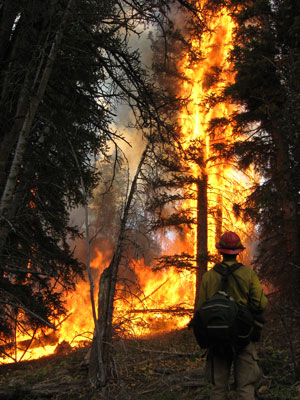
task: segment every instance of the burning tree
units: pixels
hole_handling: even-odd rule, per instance
[[[230,113],[226,119],[215,119],[212,131],[217,127],[232,126],[235,131],[246,135],[246,141],[234,143],[225,150],[229,154],[233,154],[238,158],[241,168],[247,168],[252,162],[261,177],[247,202],[237,207],[236,211],[257,224],[260,242],[255,262],[263,278],[280,290],[281,297],[288,297],[293,300],[299,299],[299,137],[299,22],[300,6],[298,1],[272,1],[264,0],[247,3],[232,1],[227,3],[236,25],[233,38],[234,46],[230,55],[236,73],[234,82],[227,84],[221,100],[241,104],[235,113]]]
[[[197,230],[193,228],[190,242],[195,243],[195,248],[189,252],[200,267],[198,271],[198,282],[208,263],[213,260],[213,244],[221,229],[239,228],[242,237],[252,236],[260,241],[255,263],[265,281],[283,289],[285,295],[298,293],[299,254],[298,165],[299,153],[298,128],[298,53],[296,49],[298,41],[298,23],[299,7],[295,2],[274,1],[232,2],[223,3],[212,1],[197,2],[202,24],[196,35],[194,28],[195,19],[184,24],[185,35],[181,36],[177,33],[170,38],[171,56],[162,60],[157,66],[161,82],[167,89],[174,88],[186,101],[186,109],[174,117],[182,121],[182,129],[178,136],[177,145],[167,151],[169,158],[163,150],[160,165],[165,172],[164,179],[153,180],[154,200],[151,207],[161,214],[156,226],[197,226]],[[293,292],[286,289],[293,281]],[[177,204],[175,208],[167,207],[173,201]],[[157,54],[161,54],[161,42],[158,48]],[[189,237],[185,228],[185,239]],[[190,198],[190,204],[184,201]],[[180,256],[176,260],[181,263]],[[171,195],[166,193],[171,189]]]
[[[165,148],[160,152],[160,167],[164,174],[164,180],[157,176],[149,183],[153,191],[153,201],[150,207],[158,212],[159,218],[155,226],[174,226],[181,227],[186,250],[196,271],[196,288],[198,288],[203,274],[216,258],[215,243],[222,230],[234,229],[239,231],[244,240],[249,240],[253,232],[252,225],[244,222],[232,212],[235,204],[244,200],[251,191],[251,186],[255,180],[255,174],[249,169],[242,171],[232,154],[227,158],[218,150],[227,148],[230,144],[243,142],[245,138],[242,132],[234,132],[231,127],[218,126],[212,133],[211,126],[213,119],[225,120],[238,109],[229,102],[220,104],[216,101],[221,95],[227,83],[234,81],[234,74],[228,57],[231,46],[234,23],[226,7],[220,6],[213,7],[212,2],[198,2],[198,20],[186,21],[185,36],[174,35],[171,39],[175,49],[179,49],[179,55],[173,53],[174,61],[167,60],[157,66],[158,71],[164,71],[164,77],[160,80],[169,89],[168,78],[172,78],[176,92],[185,100],[184,105],[174,118],[178,120],[180,128],[175,143],[171,143],[166,153]],[[195,31],[195,25],[201,16],[201,23]],[[174,208],[170,208],[170,203],[176,204]],[[161,46],[156,42],[159,52]],[[184,253],[182,259],[188,256]],[[180,257],[176,261],[181,262]]]

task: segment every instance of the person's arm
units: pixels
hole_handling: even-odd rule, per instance
[[[195,312],[202,307],[202,306],[207,299],[207,283],[206,274],[204,274],[202,278],[202,280],[200,286],[199,293],[199,297],[195,308]]]
[[[249,303],[251,310],[255,313],[261,314],[265,311],[268,302],[266,296],[264,295],[262,287],[260,282],[256,273],[252,270],[250,286],[249,295]]]

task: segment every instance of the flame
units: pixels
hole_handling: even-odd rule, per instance
[[[186,271],[180,274],[173,268],[167,272],[161,271],[155,272],[140,260],[131,260],[129,267],[134,274],[139,288],[135,290],[134,296],[123,295],[119,284],[120,297],[116,300],[114,318],[115,326],[122,320],[122,330],[132,335],[143,335],[159,331],[165,331],[185,326],[191,317],[185,315],[177,321],[172,312],[174,307],[178,308],[178,305],[185,309],[192,311],[191,299],[194,285],[194,277]],[[18,361],[39,358],[43,356],[56,353],[60,343],[69,342],[70,348],[86,344],[93,337],[94,323],[92,318],[89,283],[84,281],[77,284],[76,291],[67,296],[68,315],[58,323],[56,332],[49,331],[33,340],[30,336],[20,334],[17,338],[18,348],[14,356]],[[105,261],[109,258],[98,250],[91,262],[91,266],[96,273],[94,277],[95,284],[99,281],[100,274],[109,264]],[[30,341],[31,343],[29,350],[23,354]],[[12,362],[9,358],[3,363]],[[164,314],[159,310],[165,309]],[[96,286],[95,297],[98,291]]]
[[[231,104],[219,104],[209,108],[205,99],[220,92],[226,82],[233,82],[234,76],[227,59],[231,46],[231,41],[234,25],[225,9],[209,18],[209,31],[199,39],[194,39],[192,45],[196,50],[200,48],[203,58],[196,63],[192,63],[188,55],[180,62],[180,68],[186,79],[185,83],[182,87],[182,96],[189,96],[190,102],[180,115],[182,136],[182,146],[185,151],[196,143],[202,155],[203,161],[202,165],[189,161],[189,167],[194,177],[201,179],[207,175],[208,217],[208,248],[210,254],[216,254],[215,241],[220,229],[217,220],[221,218],[222,230],[229,229],[237,230],[243,238],[250,227],[244,224],[231,213],[232,203],[246,197],[249,193],[252,180],[256,178],[251,170],[247,171],[247,176],[240,173],[231,165],[222,161],[213,161],[213,144],[218,143],[231,143],[235,140],[244,140],[235,136],[230,127],[212,137],[208,133],[209,122],[213,118],[228,117],[234,109]],[[132,260],[128,266],[132,274],[131,278],[139,284],[139,289],[119,285],[119,295],[115,303],[114,323],[129,335],[143,335],[158,331],[165,331],[186,326],[190,318],[185,310],[193,310],[195,283],[195,274],[187,270],[180,272],[174,268],[166,270],[154,271],[140,260]],[[18,351],[17,359],[31,359],[54,353],[58,344],[68,342],[72,347],[92,338],[94,326],[90,302],[90,290],[88,282],[79,282],[75,292],[66,297],[68,313],[67,319],[61,320],[54,335],[48,332],[23,356],[24,349]],[[186,230],[186,240],[170,239],[166,251],[170,254],[193,251],[190,243],[194,244],[194,253],[196,254],[197,233],[195,227],[191,230]],[[106,258],[99,250],[92,261],[95,282],[99,281],[100,274],[107,265]],[[197,200],[190,200],[181,205],[185,209],[197,209]],[[30,340],[30,337],[18,335],[18,343]],[[197,191],[196,184],[191,189]],[[181,308],[186,312],[180,315]],[[98,290],[96,286],[95,296]]]
[[[86,344],[93,336],[94,324],[91,311],[90,288],[87,280],[78,283],[74,292],[66,295],[65,301],[68,312],[66,317],[62,317],[56,326],[56,330],[45,330],[45,333],[41,334],[32,340],[31,336],[20,333],[17,336],[17,349],[14,349],[14,358],[19,361],[21,360],[36,359],[46,355],[54,354],[59,347],[58,345],[64,342],[70,343],[70,347],[77,347],[82,344]],[[94,277],[95,284],[98,282],[100,274],[107,266],[108,255],[97,251],[91,262],[91,267],[96,273]],[[24,355],[24,352],[31,340],[31,346]],[[3,363],[11,362],[11,359],[4,359]],[[96,297],[98,288],[96,286],[95,297]]]
[[[129,299],[126,308],[122,298],[116,301],[115,310],[115,319],[125,321],[124,326],[126,331],[136,336],[154,333],[158,331],[168,331],[186,326],[190,319],[190,316],[185,314],[187,310],[192,312],[193,297],[195,281],[193,275],[188,271],[178,272],[175,268],[165,271],[153,271],[149,266],[145,266],[142,260],[136,261],[131,260],[131,266],[137,275],[141,290]],[[178,317],[173,315],[174,310],[178,315],[183,311],[184,316]]]
[[[208,250],[210,255],[216,255],[215,244],[221,232],[227,230],[236,230],[245,241],[248,232],[253,230],[250,224],[246,224],[234,216],[232,212],[232,205],[239,202],[250,194],[252,185],[256,178],[253,170],[249,169],[245,175],[227,162],[213,160],[214,152],[213,145],[223,143],[227,145],[244,138],[237,136],[229,125],[225,130],[220,130],[212,136],[208,133],[210,121],[215,118],[228,118],[234,110],[234,105],[222,103],[211,106],[207,100],[213,96],[220,95],[225,85],[234,81],[234,73],[231,68],[228,58],[231,47],[231,40],[234,28],[234,23],[225,8],[218,13],[211,16],[209,21],[208,32],[203,34],[201,38],[192,40],[192,48],[201,52],[202,59],[195,64],[190,59],[189,54],[182,60],[181,69],[186,79],[182,91],[181,95],[190,99],[189,104],[181,114],[182,147],[186,150],[196,143],[202,151],[203,164],[200,166],[196,163],[191,162],[189,166],[194,177],[207,177],[208,229]],[[197,200],[192,200],[184,203],[184,208],[188,209],[197,210]],[[194,228],[189,234],[195,245],[194,251],[196,255],[197,234]],[[195,183],[191,190],[198,191]]]

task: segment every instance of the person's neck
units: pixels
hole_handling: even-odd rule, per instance
[[[228,256],[223,256],[223,258],[222,262],[233,262],[233,263],[237,262],[236,257],[235,255],[234,257]]]

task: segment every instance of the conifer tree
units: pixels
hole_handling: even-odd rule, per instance
[[[262,179],[245,205],[236,206],[236,211],[258,224],[259,242],[256,264],[263,278],[282,291],[282,295],[296,297],[299,293],[299,163],[299,40],[300,31],[299,25],[300,3],[292,0],[260,0],[247,3],[234,1],[229,2],[233,17],[237,25],[234,40],[234,47],[231,54],[231,60],[236,73],[235,82],[227,87],[224,93],[224,100],[238,104],[238,111],[228,120],[213,120],[211,126],[212,132],[225,124],[232,124],[234,129],[247,137],[245,142],[235,144],[231,150],[238,156],[241,168],[247,168],[252,162]]]
[[[83,275],[84,266],[74,256],[70,240],[81,235],[79,228],[69,226],[69,210],[83,203],[81,189],[81,176],[88,196],[98,181],[99,173],[95,168],[94,159],[107,157],[109,143],[116,143],[122,137],[111,125],[119,104],[128,104],[134,117],[133,123],[143,136],[150,133],[160,135],[169,128],[160,115],[161,107],[170,101],[152,82],[149,74],[141,65],[139,52],[132,50],[129,45],[129,34],[140,36],[145,23],[155,23],[158,18],[158,7],[163,18],[168,5],[164,0],[158,4],[146,1],[140,3],[117,1],[20,0],[13,2],[7,0],[0,2],[0,97],[0,194],[7,201],[2,209],[0,229],[0,263],[1,339],[3,344],[15,343],[15,329],[32,334],[40,327],[53,326],[64,310],[63,295],[74,288],[77,279]],[[26,136],[18,162],[18,168],[11,174],[19,138],[25,130]],[[10,192],[5,191],[9,176],[15,185]],[[74,151],[80,168],[80,175],[74,157]],[[46,70],[47,80],[42,78]],[[55,47],[55,58],[51,51]],[[42,82],[43,90],[39,91]]]

